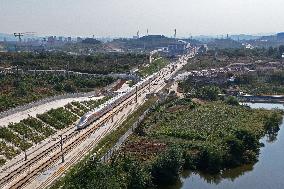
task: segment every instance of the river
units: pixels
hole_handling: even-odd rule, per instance
[[[199,172],[195,172],[185,171],[181,174],[181,178],[175,185],[167,187],[169,189],[283,189],[284,187],[284,120],[279,131],[276,139],[272,141],[265,137],[260,141],[266,146],[260,149],[260,153],[257,164],[246,165],[232,169],[223,171],[222,173],[213,175],[206,174]],[[284,104],[254,103],[245,103],[253,108],[262,108],[269,109],[276,108],[284,110]]]

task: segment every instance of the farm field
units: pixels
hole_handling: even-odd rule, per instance
[[[201,105],[186,99],[167,102],[159,107],[152,115],[145,120],[140,129],[137,136],[132,140],[145,140],[149,141],[153,140],[168,146],[179,146],[184,150],[186,166],[197,169],[205,169],[208,171],[219,171],[225,168],[253,162],[257,160],[258,153],[260,145],[259,139],[265,135],[271,135],[272,139],[274,133],[278,131],[277,128],[282,118],[281,113],[276,111],[258,110],[253,110],[247,107],[241,106],[234,106],[226,104],[223,102],[207,102]],[[130,140],[126,147],[132,144]]]
[[[59,108],[50,110],[43,114],[39,114],[35,117],[30,117],[26,119],[22,120],[18,123],[11,123],[6,127],[1,127],[0,130],[0,166],[4,164],[11,159],[23,151],[28,149],[34,145],[39,143],[56,133],[56,132],[65,128],[70,127],[77,121],[80,117],[89,111],[97,107],[107,101],[111,97],[105,97],[98,100],[94,100],[79,102],[73,102],[68,104],[64,107]],[[84,107],[86,108],[80,111],[79,107]],[[88,108],[83,105],[88,104]],[[72,104],[76,104],[78,106],[73,106]]]
[[[29,75],[24,75],[20,76],[19,81],[15,75],[0,75],[0,112],[22,105],[45,98],[53,96],[60,95],[68,93],[89,92],[106,86],[114,82],[114,78],[107,77],[89,78],[77,76],[72,76],[68,77],[52,75],[44,74],[35,76]]]
[[[76,169],[72,170],[66,179],[63,179],[59,185],[55,185],[53,188],[61,187],[66,188],[73,186],[86,188],[91,187],[98,188],[105,186],[116,188],[150,188],[158,185],[171,183],[175,182],[179,175],[181,169],[185,168],[193,170],[206,170],[212,172],[218,172],[225,168],[234,167],[243,164],[257,161],[258,154],[260,146],[259,140],[263,135],[268,135],[273,139],[277,133],[283,112],[262,110],[254,110],[244,106],[237,106],[229,105],[221,101],[211,102],[207,102],[200,104],[194,102],[189,99],[169,99],[152,110],[150,115],[145,119],[115,156],[107,163],[101,163],[97,160],[90,160],[79,165]],[[101,147],[105,151],[106,144]]]

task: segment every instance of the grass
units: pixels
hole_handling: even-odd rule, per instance
[[[157,108],[155,112],[150,115],[141,125],[137,133],[127,144],[126,149],[130,146],[135,146],[135,144],[145,140],[154,144],[166,144],[169,148],[173,146],[179,146],[184,150],[185,160],[188,167],[203,170],[218,171],[224,168],[237,166],[241,164],[255,162],[257,159],[260,146],[259,139],[270,132],[269,130],[278,131],[279,124],[282,119],[281,113],[277,111],[257,110],[242,106],[234,106],[228,105],[222,102],[208,102],[202,105],[198,105],[189,101],[188,104],[179,101],[169,101]],[[147,160],[144,153],[129,153],[135,156],[142,156]],[[150,153],[148,159],[154,159]],[[273,129],[266,129],[272,125]],[[269,120],[273,122],[270,124]],[[271,135],[273,137],[275,133]],[[127,150],[125,153],[128,154]]]
[[[92,154],[96,154],[96,156],[98,159],[102,157],[110,148],[114,146],[119,139],[124,133],[128,131],[137,120],[139,116],[140,116],[149,108],[155,103],[157,99],[155,97],[149,99],[124,121],[119,128],[113,131],[101,140],[93,150],[81,161],[69,170],[66,175],[55,183],[51,188],[55,189],[64,186],[64,183],[67,183],[75,177],[76,177],[76,173],[77,173],[83,169],[87,168],[85,167],[89,159]]]
[[[163,58],[160,58],[153,61],[153,62],[148,65],[143,67],[139,69],[138,74],[141,77],[146,77],[153,74],[153,73],[157,72],[168,64],[169,64],[169,61]]]

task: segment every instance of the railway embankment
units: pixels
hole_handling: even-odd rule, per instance
[[[96,158],[86,161],[71,172],[72,174],[62,180],[60,185],[54,185],[54,188],[62,187],[67,188],[71,186],[84,188],[93,187],[98,188],[102,186],[112,187],[133,188],[142,188],[174,182],[178,179],[180,171],[184,168],[192,170],[201,170],[209,172],[217,172],[227,168],[257,161],[260,145],[259,139],[265,135],[273,137],[279,129],[279,124],[282,119],[282,112],[277,111],[259,110],[254,110],[244,106],[230,105],[220,101],[212,102],[204,102],[200,104],[193,102],[189,99],[178,99],[172,98],[156,107],[152,113],[147,116],[118,152],[106,163],[101,163],[100,158],[115,144],[122,134],[128,130],[135,121],[132,122],[129,127],[119,134],[109,138],[105,138],[106,141],[100,144]]]
[[[123,122],[120,127],[113,131],[101,140],[91,152],[81,161],[69,170],[66,174],[54,183],[51,188],[53,189],[63,187],[67,187],[70,182],[70,184],[76,178],[77,178],[80,173],[86,170],[89,166],[93,165],[93,162],[100,162],[103,164],[109,161],[112,155],[116,154],[115,153],[127,138],[135,129],[143,119],[151,110],[157,102],[157,97],[151,97]]]

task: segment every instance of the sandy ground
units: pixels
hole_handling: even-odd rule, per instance
[[[65,154],[67,160],[62,164],[59,160],[56,164],[37,176],[26,188],[38,188],[41,184],[48,183],[49,178],[53,180],[58,177],[62,174],[61,170],[65,171],[72,165],[80,159],[80,154],[86,154],[86,147],[90,145],[92,147],[96,145],[99,140],[109,133],[116,127],[119,126],[122,121],[126,119],[128,115],[136,109],[138,105],[143,103],[145,101],[147,92],[144,92],[139,98],[138,103],[133,103],[125,108],[116,115],[114,117],[114,121],[109,121],[103,126],[97,129],[97,130],[90,138],[86,140],[80,145],[73,149],[71,153]],[[13,121],[23,119],[27,117],[28,115],[35,116],[35,114],[42,113],[52,108],[60,107],[72,101],[82,101],[90,98],[75,98],[69,99],[60,100],[60,102],[55,101],[41,106],[32,108],[29,110],[22,112],[18,115],[13,116],[21,116],[21,118],[12,118]],[[61,131],[54,136],[52,137],[56,140],[52,140],[51,138],[47,139],[42,143],[33,149],[29,150],[29,158],[36,156],[46,149],[58,140],[58,134],[60,133],[65,134],[69,133],[73,131],[75,127],[71,126],[65,130]],[[17,156],[14,161],[10,162],[2,168],[2,176],[4,176],[15,169],[22,164],[26,164],[23,160],[23,153],[22,155]],[[151,92],[157,92],[166,85],[162,79],[157,82],[157,85],[151,86]],[[32,167],[29,167],[31,170],[36,168],[40,164],[46,161],[46,158],[50,157],[56,152],[53,152]],[[100,120],[106,119],[109,115],[110,112],[103,116]],[[168,80],[173,73],[165,76],[164,78]],[[29,174],[29,169],[24,173],[19,177]],[[11,182],[6,187],[16,182],[17,182],[18,178]],[[79,135],[83,134],[88,128],[82,130]],[[178,65],[178,69],[184,65],[185,63]],[[95,122],[91,127],[97,126]],[[68,143],[73,142],[71,141],[78,137],[78,136],[68,142]],[[56,173],[60,173],[57,175],[51,176]]]
[[[128,90],[129,89],[131,88],[129,86],[126,82],[121,86],[122,87],[115,92],[124,92]]]
[[[33,107],[24,111],[19,112],[0,119],[0,126],[6,126],[11,122],[17,123],[24,119],[28,118],[29,116],[36,117],[37,114],[41,114],[44,113],[53,108],[54,109],[65,106],[67,104],[73,101],[77,101],[94,100],[102,98],[103,97],[90,97],[92,98],[86,97],[80,97],[78,98],[69,98],[53,101],[48,103]]]
[[[174,82],[172,86],[170,87],[170,91],[175,91],[175,92],[177,95],[177,97],[183,98],[184,96],[182,93],[178,92],[178,82]]]

